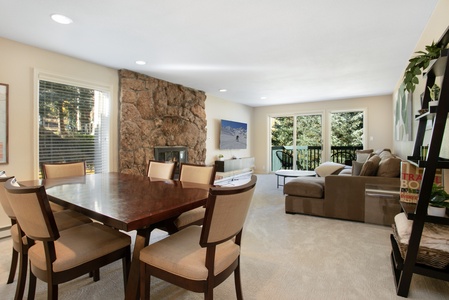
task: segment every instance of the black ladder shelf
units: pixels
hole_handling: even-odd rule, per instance
[[[410,284],[414,273],[443,280],[449,281],[449,269],[440,269],[421,264],[416,262],[423,229],[426,222],[430,222],[444,224],[449,224],[449,218],[427,216],[427,208],[429,203],[432,186],[437,169],[441,168],[445,168],[449,169],[449,161],[439,158],[444,133],[449,111],[449,64],[448,55],[449,49],[442,50],[441,56],[426,70],[426,84],[422,106],[423,109],[428,109],[428,112],[417,117],[419,124],[412,156],[408,157],[409,161],[424,169],[418,201],[416,205],[403,205],[403,209],[407,214],[408,218],[413,220],[412,230],[405,258],[402,258],[396,241],[392,234],[390,239],[392,244],[391,260],[397,291],[397,295],[404,297],[408,296]],[[429,118],[433,118],[433,125],[431,133],[427,159],[424,161],[420,159],[420,149],[423,143],[428,120]],[[439,101],[437,107],[429,107],[430,93],[428,87],[432,87],[435,82],[436,78],[441,78],[441,87]],[[446,45],[449,40],[449,30],[448,28],[438,43]]]

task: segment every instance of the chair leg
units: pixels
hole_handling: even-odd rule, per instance
[[[141,261],[140,266],[140,299],[145,300],[149,300],[150,298],[150,289],[151,279],[151,275],[147,270],[147,265]]]
[[[28,300],[34,300],[35,296],[36,284],[36,278],[34,274],[33,274],[31,270],[31,265],[30,267],[29,274],[30,272],[29,279],[29,285],[28,296]]]
[[[47,289],[48,287],[47,295],[48,293],[47,299],[50,300],[57,300],[58,298],[58,286],[57,284],[53,284],[49,282],[48,285]]]
[[[9,284],[13,282],[14,280],[15,274],[17,267],[17,265],[19,254],[13,247],[12,249],[12,254],[10,270],[9,277],[8,276],[7,284]]]
[[[28,258],[27,254],[21,253],[19,255],[19,271],[17,284],[16,289],[15,298],[13,298],[17,300],[23,298],[25,288],[27,271],[28,265]]]
[[[236,290],[236,295],[238,300],[242,300],[243,299],[241,283],[240,270],[240,266],[239,263],[234,271],[235,286]]]

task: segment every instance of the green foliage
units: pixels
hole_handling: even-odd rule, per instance
[[[272,146],[293,146],[293,117],[278,117],[273,119],[272,130]]]
[[[444,207],[449,208],[449,202],[445,201],[449,199],[449,194],[445,191],[443,186],[437,185],[434,183],[432,187],[431,195],[431,199],[429,203],[430,206],[439,207]]]
[[[432,44],[425,46],[425,51],[420,51],[414,52],[418,55],[410,59],[405,71],[404,75],[404,79],[403,81],[405,85],[405,89],[411,93],[415,90],[415,86],[419,83],[418,75],[421,75],[423,70],[425,70],[429,65],[430,61],[439,57],[442,49],[446,48],[446,45],[435,44],[433,41]]]
[[[363,145],[363,112],[358,111],[354,112],[332,113],[331,132],[331,146],[354,146]],[[297,132],[296,141],[298,146],[322,146],[322,122],[321,115],[303,115],[296,117]],[[293,130],[294,120],[291,115],[290,117],[278,117],[273,119],[272,130],[272,146],[293,146]]]
[[[363,145],[363,112],[357,111],[359,112],[349,112],[333,113],[331,118],[331,146],[352,146]]]

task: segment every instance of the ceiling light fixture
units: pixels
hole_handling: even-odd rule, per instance
[[[73,20],[69,18],[66,16],[59,14],[52,14],[51,16],[52,20],[60,24],[67,25],[73,23]]]
[[[268,98],[265,96],[260,97],[261,100],[264,100]]]
[[[137,60],[135,63],[138,65],[146,65],[146,62],[142,60]]]
[[[227,89],[220,89],[219,92],[227,92]]]

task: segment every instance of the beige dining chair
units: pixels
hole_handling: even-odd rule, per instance
[[[216,171],[214,166],[199,165],[195,164],[181,163],[180,168],[180,172],[179,181],[184,182],[204,184],[214,185]],[[178,218],[174,220],[174,224],[177,230],[181,230],[191,225],[201,225],[203,221],[205,211],[205,207],[201,207],[182,213]]]
[[[240,249],[243,227],[255,189],[257,178],[253,175],[249,183],[235,187],[211,187],[207,202],[203,226],[192,226],[171,235],[164,239],[146,247],[140,252],[141,276],[140,289],[141,299],[150,299],[150,276],[156,277],[191,291],[204,293],[204,299],[213,299],[213,289],[234,273],[235,284],[237,299],[243,299],[240,275]]]
[[[94,271],[117,260],[122,259],[123,275],[125,287],[129,269],[131,236],[101,224],[92,222],[60,231],[57,226],[55,215],[51,210],[45,188],[44,186],[22,187],[16,185],[13,179],[9,179],[4,186],[7,192],[7,197],[17,219],[18,228],[24,232],[27,238],[28,246],[28,257],[30,264],[30,269],[28,299],[35,299],[36,277],[47,283],[47,299],[58,299],[58,285]]]
[[[149,160],[146,173],[148,177],[151,177],[165,179],[173,179],[175,170],[178,163],[174,162],[164,162],[153,160]]]
[[[71,162],[65,163],[67,162],[53,163],[42,163],[41,165],[42,175],[43,179],[50,179],[67,177],[82,176],[86,176],[86,163],[83,161],[79,161],[77,162]],[[50,203],[52,211],[58,211],[65,210],[65,207],[52,202]]]
[[[19,230],[14,212],[7,198],[6,191],[4,187],[5,182],[10,179],[14,179],[14,176],[8,176],[4,177],[0,177],[0,203],[7,216],[11,219],[11,226],[10,230],[12,242],[13,242],[11,264],[7,284],[11,284],[14,280],[18,261],[19,263],[19,271],[16,289],[15,299],[22,299],[24,291],[26,279],[28,258],[27,254],[28,246],[27,240],[23,233]],[[69,228],[92,222],[91,219],[81,214],[69,210],[65,210],[60,212],[56,212],[54,215],[58,229],[62,231]],[[98,280],[98,271],[96,271],[94,280]]]

